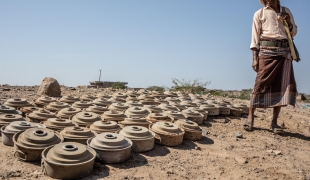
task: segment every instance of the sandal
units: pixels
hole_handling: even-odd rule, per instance
[[[246,121],[243,125],[243,129],[247,131],[252,131],[253,123],[251,122]]]
[[[275,127],[271,127],[271,129],[273,133],[278,135],[282,135],[284,132],[283,128],[279,126],[273,126]]]

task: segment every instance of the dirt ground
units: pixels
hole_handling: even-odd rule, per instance
[[[253,132],[247,132],[242,129],[242,125],[246,118],[226,117],[219,117],[211,118],[202,125],[203,131],[203,137],[201,141],[184,141],[180,146],[174,147],[168,147],[156,145],[154,149],[148,152],[142,153],[132,153],[131,158],[127,162],[119,164],[109,164],[109,165],[97,163],[91,175],[83,179],[122,179],[131,180],[154,179],[239,179],[283,179],[310,180],[310,132],[309,125],[310,109],[305,109],[289,107],[284,107],[281,112],[279,119],[280,124],[284,123],[287,131],[281,136],[272,134],[269,129],[270,125],[270,117],[272,113],[271,109],[258,109],[255,114],[255,128]],[[0,142],[0,178],[5,179],[52,179],[41,173],[40,163],[30,163],[17,160],[13,155],[13,148],[5,146]],[[1,91],[0,96],[1,102],[8,98],[17,97],[24,97],[30,99],[38,98],[35,94],[37,87],[14,87],[7,91]],[[87,89],[72,91],[65,88],[62,93],[65,95],[69,94],[80,95],[88,93],[94,94],[98,91],[91,89]],[[236,133],[242,133],[244,138],[236,138]],[[238,100],[228,99],[237,103]]]

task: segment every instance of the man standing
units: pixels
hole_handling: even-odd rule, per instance
[[[282,7],[281,8],[279,0],[260,0],[264,7],[254,14],[252,32],[252,39],[250,47],[253,53],[253,59],[252,68],[257,74],[250,104],[250,109],[248,119],[243,126],[245,130],[251,131],[254,123],[254,112],[256,108],[273,108],[273,113],[271,125],[271,128],[275,134],[281,134],[283,131],[277,122],[281,107],[289,105],[295,105],[297,92],[293,69],[291,56],[288,42],[288,38],[283,24],[283,20],[286,20],[292,37],[297,34],[297,27],[295,24],[293,16],[288,8]]]

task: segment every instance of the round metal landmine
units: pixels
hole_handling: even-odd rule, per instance
[[[69,117],[74,115],[82,111],[81,110],[80,108],[76,108],[68,107],[69,108],[64,108],[59,111],[58,112],[56,115],[58,117],[68,119]]]
[[[175,106],[168,104],[161,104],[157,106],[159,107],[164,111],[180,111],[180,109],[179,109]]]
[[[105,111],[109,111],[110,110],[106,107],[95,105],[96,106],[91,106],[84,110],[87,112],[91,112],[95,113],[99,115],[103,114]]]
[[[94,137],[87,140],[87,144],[97,152],[97,158],[103,163],[120,163],[125,161],[129,159],[131,154],[132,145],[132,141],[129,139],[119,134],[113,133],[101,133],[103,134],[99,134]]]
[[[183,110],[182,112],[185,116],[188,119],[195,122],[200,125],[201,124],[203,124],[204,115],[196,111],[187,109],[188,110]]]
[[[178,98],[174,97],[167,97],[165,100],[169,101],[171,103],[180,103],[181,102]]]
[[[164,94],[169,97],[176,97],[178,95],[174,92],[168,91],[165,91]]]
[[[183,139],[186,140],[191,140],[193,141],[200,140],[202,136],[202,130],[198,125],[198,124],[192,121],[186,119],[182,119],[175,122],[175,124],[176,124],[185,131],[185,133]]]
[[[126,101],[125,105],[126,105],[130,107],[136,106],[143,107],[143,104],[141,102],[137,101]]]
[[[149,114],[146,118],[146,120],[152,123],[162,121],[171,122],[172,120],[171,118],[166,115],[165,115],[161,113],[153,113]]]
[[[238,109],[231,105],[227,105],[228,108],[230,108],[230,115],[232,116],[241,117],[242,113],[242,111]]]
[[[108,99],[112,97],[112,96],[108,94],[103,93],[99,93],[98,95],[97,93],[97,96],[100,100],[101,98]]]
[[[187,107],[197,107],[197,104],[195,102],[189,101],[182,101],[181,100],[180,105],[183,105]]]
[[[151,123],[147,121],[146,118],[132,117],[130,118],[125,118],[125,120],[120,122],[121,125],[126,126],[142,126],[148,128],[150,124]]]
[[[180,104],[175,102],[171,102],[170,105],[177,107],[180,111],[187,109],[188,108],[184,105],[182,105]]]
[[[35,107],[31,107],[27,106],[29,107],[21,107],[20,110],[21,112],[27,115],[28,114],[33,113],[31,112],[35,111],[43,110],[43,108]]]
[[[155,123],[150,125],[150,130],[155,133],[155,143],[167,146],[176,146],[181,144],[182,142],[185,131],[182,129],[178,127],[178,125],[168,122],[157,122]]]
[[[27,122],[23,121],[16,121],[12,122],[8,125],[7,126],[3,126],[1,129],[2,143],[5,145],[12,146],[14,145],[13,140],[13,135],[18,132],[23,130],[31,128],[38,127],[38,124],[36,123]]]
[[[15,108],[19,107],[32,106],[27,100],[28,99],[15,98],[13,99],[8,99],[5,103],[4,101],[4,105],[10,106],[11,107],[15,107]]]
[[[91,124],[95,122],[96,121],[102,120],[101,119],[98,114],[91,112],[80,112],[75,115],[71,117],[70,118],[74,124],[75,124],[82,127],[86,127],[86,126]]]
[[[52,112],[55,112],[61,110],[61,109],[70,107],[68,103],[58,102],[52,102],[46,106],[46,109]]]
[[[26,117],[26,121],[39,123],[43,121],[45,121],[50,118],[57,118],[55,114],[51,112],[44,110],[37,110],[39,111],[34,111],[28,115]]]
[[[108,111],[104,112],[101,116],[102,119],[109,121],[117,121],[115,122],[123,121],[126,117],[123,112],[110,110],[111,111]]]
[[[121,127],[114,121],[97,121],[92,124],[87,126],[87,128],[91,130],[91,131],[96,133],[99,134],[103,133],[108,132],[114,133],[121,129]]]
[[[92,103],[87,101],[77,101],[73,103],[72,106],[72,107],[77,108],[85,109],[89,107],[90,106],[92,106]]]
[[[134,106],[135,107],[131,107],[126,110],[124,114],[128,117],[146,117],[149,113],[146,109],[142,107]]]
[[[208,115],[211,116],[215,116],[219,115],[219,108],[214,106],[215,105],[210,105],[204,104],[205,105],[201,105],[199,108],[203,110],[208,111]]]
[[[91,132],[91,130],[87,128],[79,127],[66,127],[59,133],[64,137],[64,141],[67,142],[75,142],[83,144],[86,144],[87,139],[91,138],[91,137],[95,136],[95,133]]]
[[[73,96],[64,96],[58,101],[71,104],[75,102],[76,102],[81,100],[77,97]]]
[[[155,133],[148,130],[149,129],[141,126],[127,126],[123,128],[119,133],[120,134],[127,138],[129,138],[132,142],[133,143],[132,147],[132,151],[135,152],[145,152],[150,150],[154,148],[155,138]]]
[[[35,105],[40,106],[38,107],[42,107],[51,103],[51,102],[55,102],[56,100],[56,99],[51,97],[45,96],[41,97],[40,97],[34,101]]]
[[[79,98],[83,101],[92,101],[96,99],[96,97],[91,95],[83,95]]]
[[[113,103],[109,100],[105,98],[100,98],[98,99],[94,99],[96,100],[92,101],[92,104],[100,106],[108,106],[112,104]]]
[[[140,103],[138,99],[137,98],[137,97],[128,96],[125,100],[126,100],[126,105],[129,101],[133,101],[136,102],[136,101]],[[143,105],[142,102],[141,104]]]
[[[56,131],[60,131],[64,129],[66,127],[70,127],[75,126],[72,122],[72,121],[68,119],[54,118],[48,118],[50,119],[46,119],[48,120],[44,122],[44,126],[45,124],[46,128],[51,129]]]
[[[221,115],[230,115],[230,108],[227,107],[227,106],[219,104],[216,104],[218,105],[214,105],[219,108],[220,114]]]
[[[44,128],[31,128],[29,129],[25,129],[27,130],[17,132],[13,137],[14,147],[14,156],[21,160],[28,161],[40,161],[41,159],[41,154],[44,148],[64,141],[63,137],[57,132]]]
[[[159,98],[158,100],[157,97],[154,101],[159,104],[169,104],[169,101],[168,101],[164,99]]]
[[[0,114],[3,114],[1,113],[6,114],[20,114],[21,116],[22,112],[17,110],[13,107],[2,105],[0,105]]]
[[[208,118],[208,111],[201,109],[199,108],[201,107],[190,107],[187,109],[191,110],[196,111],[200,113],[204,116],[203,119],[203,120],[207,120]]]
[[[108,108],[108,109],[118,111],[124,111],[128,109],[129,107],[129,106],[122,103],[112,103]]]
[[[14,121],[25,121],[25,120],[21,115],[15,114],[0,114],[0,129],[3,126],[7,125]]]
[[[113,96],[114,97],[122,99],[125,99],[129,96],[127,94],[123,93],[122,93],[116,92],[118,93],[114,93]]]
[[[247,105],[243,104],[234,104],[233,106],[238,109],[242,111],[243,114],[248,114],[249,112],[249,107]]]
[[[161,113],[162,111],[163,110],[159,107],[155,105],[145,105],[143,106],[147,111],[148,109],[149,113]]]
[[[166,115],[174,120],[183,119],[185,119],[185,117],[181,112],[177,111],[165,111],[164,110],[163,115]]]
[[[46,148],[42,153],[42,160],[41,167],[44,173],[48,176],[52,178],[59,179],[79,179],[85,177],[90,174],[93,168],[96,156],[96,152],[91,148],[83,144],[78,143],[74,142],[63,142],[65,143],[60,143],[53,146]]]

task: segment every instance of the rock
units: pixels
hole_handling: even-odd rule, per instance
[[[271,150],[266,150],[267,153],[273,153],[275,151]]]
[[[239,132],[237,134],[236,132],[236,137],[239,138],[243,138],[243,134]]]
[[[43,79],[37,93],[39,95],[45,95],[53,97],[60,97],[61,95],[61,91],[60,86],[56,79],[49,77],[47,77]]]
[[[196,145],[195,150],[201,150],[201,148],[197,146]]]
[[[283,153],[280,151],[274,151],[274,154],[277,155],[281,155]]]
[[[242,157],[238,156],[236,156],[235,159],[239,164],[247,164],[248,163],[246,159]]]

